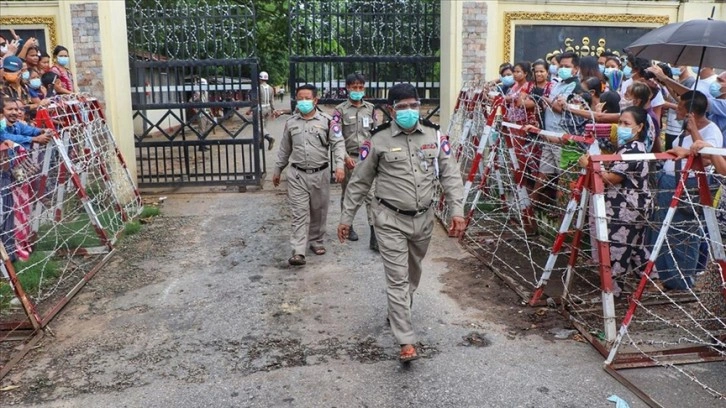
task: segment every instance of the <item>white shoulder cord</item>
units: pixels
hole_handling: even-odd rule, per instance
[[[441,147],[441,137],[440,132],[438,129],[436,132],[437,142],[436,140],[437,150],[436,155],[433,160],[435,177],[438,178],[439,176],[439,165],[438,158],[440,153]]]

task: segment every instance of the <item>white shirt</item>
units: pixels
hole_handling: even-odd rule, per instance
[[[699,129],[699,132],[703,140],[713,146],[722,146],[723,142],[723,136],[717,125],[710,121],[704,128]],[[691,135],[689,134],[682,138],[676,138],[673,142],[674,147],[678,146],[689,149],[693,143]],[[663,168],[667,175],[675,175],[675,160],[667,160],[665,163]],[[713,173],[713,166],[708,166],[705,170],[709,173]],[[686,159],[681,159],[681,169],[686,163]],[[693,176],[692,172],[689,177]]]

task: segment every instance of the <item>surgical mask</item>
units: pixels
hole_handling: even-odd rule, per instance
[[[691,67],[692,71],[697,75],[699,74],[700,69],[701,68],[693,66],[695,67]]]
[[[555,64],[551,64],[549,67],[549,74],[552,75],[556,75],[557,73],[558,68]]]
[[[418,123],[419,119],[419,111],[412,109],[404,109],[406,110],[396,111],[396,116],[395,120],[399,127],[405,129],[409,129],[414,127]]]
[[[633,138],[633,129],[628,127],[617,126],[617,136],[618,146],[622,146],[624,145]]]
[[[558,70],[558,75],[562,80],[566,80],[572,77],[572,68],[560,67]]]
[[[613,77],[619,70],[616,68],[611,68],[607,67],[609,68],[605,68],[603,74],[607,77]]]
[[[6,119],[4,118],[0,120],[0,132],[4,132],[7,126]]]
[[[7,46],[4,46],[0,47],[0,54],[4,54],[3,55],[8,52],[8,48]]]
[[[629,79],[631,77],[632,73],[632,69],[631,67],[626,65],[623,69],[623,73],[625,77]]]
[[[513,76],[511,75],[505,75],[507,76],[503,76],[500,78],[503,85],[506,86],[512,86],[514,83],[515,82]]]
[[[601,73],[604,73],[606,68],[604,64],[599,64],[599,69]]]
[[[717,80],[710,85],[709,89],[709,93],[715,98],[719,98],[724,92],[722,92],[722,86]]]
[[[297,102],[297,109],[304,115],[305,115],[313,111],[314,107],[313,101],[311,100],[301,100]]]
[[[59,65],[66,67],[69,63],[69,57],[61,56],[56,58]]]
[[[673,76],[675,77],[679,77],[681,74],[681,69],[676,67],[672,67],[671,70]]]
[[[22,80],[27,81],[30,77],[30,72],[28,71],[23,71],[21,75]]]
[[[29,86],[33,89],[38,89],[41,87],[42,83],[40,78],[34,78],[29,80]]]
[[[351,91],[349,95],[351,100],[356,101],[360,101],[364,97],[365,93],[366,92],[360,91]]]
[[[619,102],[620,110],[622,111],[627,108],[634,105],[632,99],[630,99],[622,98]]]

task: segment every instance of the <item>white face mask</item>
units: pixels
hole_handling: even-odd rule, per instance
[[[7,46],[3,46],[1,47],[0,48],[0,54],[4,54],[3,55],[7,53],[8,49],[8,47]]]

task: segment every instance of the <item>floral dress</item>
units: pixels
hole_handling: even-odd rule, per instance
[[[609,171],[624,178],[619,185],[611,185],[607,187],[605,193],[606,215],[609,228],[608,235],[610,246],[610,251],[612,275],[616,277],[625,273],[630,269],[637,271],[641,270],[647,260],[645,251],[644,242],[645,229],[652,203],[652,197],[648,187],[648,166],[646,161],[619,161],[612,164]],[[644,143],[637,141],[631,141],[620,148],[617,154],[637,154],[647,152]]]

